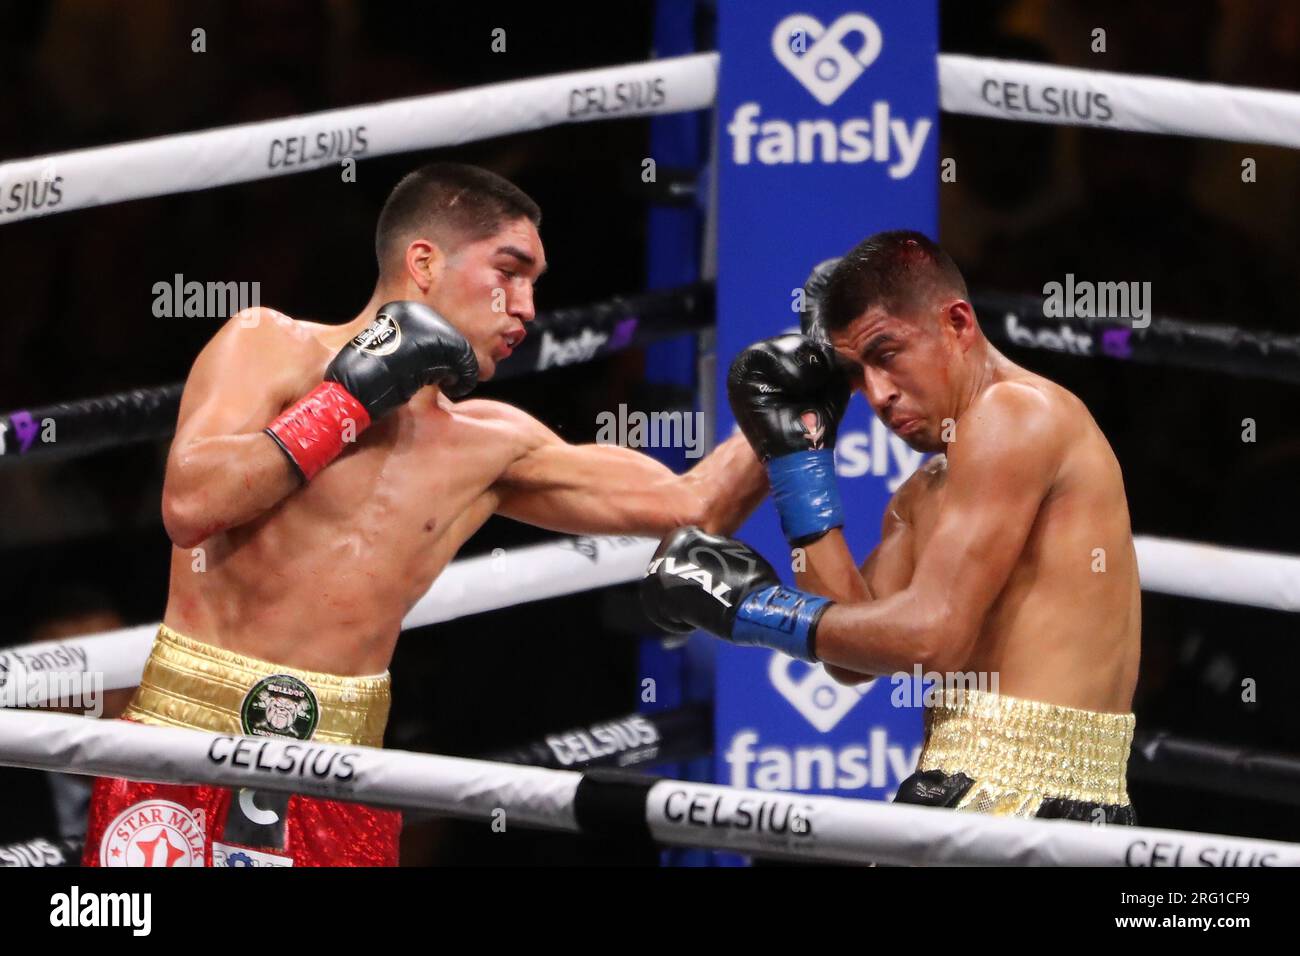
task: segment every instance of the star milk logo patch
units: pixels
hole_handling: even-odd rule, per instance
[[[204,863],[204,819],[202,810],[192,810],[172,801],[156,799],[135,804],[122,812],[107,827],[101,842],[99,858],[101,867],[202,867]]]
[[[319,720],[320,710],[316,696],[306,683],[291,675],[276,675],[260,680],[247,694],[241,706],[241,725],[244,735],[283,737],[302,740],[310,740]]]
[[[814,17],[804,14],[790,15],[778,24],[772,35],[772,49],[777,60],[824,106],[830,106],[845,92],[878,57],[883,45],[882,33],[874,21],[861,13],[851,13],[840,17],[827,28]],[[852,33],[860,36],[862,44],[855,54],[841,42]]]

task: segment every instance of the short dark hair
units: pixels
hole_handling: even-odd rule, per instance
[[[401,242],[408,236],[425,230],[438,233],[457,244],[487,238],[512,219],[525,218],[540,228],[541,210],[534,200],[505,178],[483,168],[460,163],[434,162],[404,176],[392,190],[380,213],[376,227],[375,250],[381,273]]]
[[[828,332],[843,329],[874,305],[879,304],[893,313],[906,313],[921,305],[933,291],[940,290],[968,299],[968,292],[964,279],[951,257],[923,233],[910,230],[893,230],[874,234],[861,242],[843,256],[831,275],[821,304],[823,321]]]

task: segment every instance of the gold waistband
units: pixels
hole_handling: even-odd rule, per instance
[[[123,716],[146,723],[227,733],[278,736],[381,747],[390,704],[390,681],[387,673],[369,677],[345,677],[285,667],[199,642],[162,625],[155,640],[139,686]]]
[[[1059,798],[1113,805],[1127,805],[1126,766],[1135,727],[1134,715],[1102,713],[983,692],[948,688],[942,704],[926,710],[926,738],[917,769],[964,774],[976,781],[956,807],[998,815],[1033,816],[1045,799]]]

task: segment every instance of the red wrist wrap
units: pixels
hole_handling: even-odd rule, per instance
[[[351,422],[352,438],[360,435],[372,422],[364,406],[337,382],[326,381],[286,410],[265,429],[275,440],[308,482],[343,451],[345,430]]]

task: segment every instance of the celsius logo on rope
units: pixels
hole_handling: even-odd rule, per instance
[[[891,118],[890,102],[879,99],[872,104],[871,117],[849,117],[837,123],[829,118],[789,121],[775,117],[760,119],[763,110],[758,102],[744,102],[737,107],[726,129],[732,140],[732,159],[736,165],[747,165],[756,160],[761,165],[876,162],[886,164],[889,177],[895,179],[907,178],[914,171],[933,123],[927,118],[919,118],[910,124],[904,119]],[[881,31],[874,21],[859,12],[843,15],[828,27],[804,13],[783,18],[772,33],[772,49],[777,60],[823,107],[833,105],[876,59],[884,46]],[[842,41],[852,35],[862,41],[856,52],[850,51]]]

